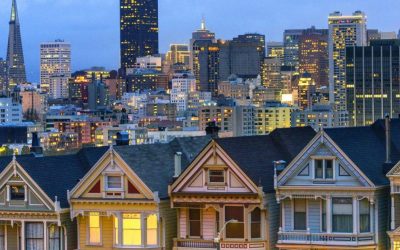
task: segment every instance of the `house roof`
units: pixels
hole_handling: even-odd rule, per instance
[[[274,192],[274,161],[283,160],[289,163],[294,159],[316,134],[316,132],[310,127],[304,127],[302,128],[277,129],[268,135],[259,136],[237,137],[216,139],[216,141],[238,166],[252,179],[255,184],[263,187],[263,191],[267,193]]]
[[[383,169],[385,166],[386,157],[385,120],[379,120],[370,126],[364,127],[338,128],[325,129],[326,134],[338,145],[341,149],[363,172],[376,186],[384,185],[388,185],[389,181],[386,175],[387,170]],[[400,159],[400,119],[391,119],[391,144],[392,152],[391,157],[392,163],[397,163]]]
[[[168,186],[174,174],[174,156],[176,152],[182,152],[182,168],[186,168],[193,159],[209,142],[212,138],[205,136],[206,137],[178,138],[167,144],[158,144],[127,146],[115,146],[114,149],[150,189],[154,192],[158,191],[161,199],[168,197]],[[30,155],[17,156],[17,161],[31,177],[43,190],[48,196],[48,197],[54,201],[56,196],[62,208],[68,208],[67,190],[72,190],[85,175],[109,149],[108,147],[99,147],[97,148],[84,148],[75,154],[59,156],[37,157]],[[0,172],[4,170],[12,160],[11,156],[0,157]]]

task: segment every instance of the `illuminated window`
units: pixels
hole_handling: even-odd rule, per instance
[[[100,214],[96,212],[91,212],[89,215],[89,219],[88,230],[89,236],[88,243],[91,245],[101,244],[101,235],[100,218]]]
[[[158,232],[157,234],[158,228],[158,219],[156,214],[152,214],[147,217],[147,245],[157,245],[158,241]]]
[[[114,240],[116,245],[120,244],[119,243],[119,219],[118,217],[114,217]]]
[[[123,245],[126,246],[140,246],[142,243],[141,221],[141,215],[139,214],[124,214],[123,217],[122,227],[123,233]]]

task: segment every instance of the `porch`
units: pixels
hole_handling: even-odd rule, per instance
[[[217,250],[217,244],[212,240],[190,239],[174,239],[174,250],[205,250],[203,249]],[[240,249],[265,250],[267,247],[267,242],[263,240],[254,240],[245,242],[222,240],[220,244],[220,249],[224,249],[228,250],[233,249]]]

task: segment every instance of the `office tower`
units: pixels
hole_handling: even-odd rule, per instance
[[[88,87],[88,108],[91,110],[103,110],[107,108],[109,99],[109,95],[107,86],[101,81],[97,80],[93,77],[91,82]]]
[[[267,51],[266,56],[269,57],[275,58],[279,58],[283,66],[284,58],[284,44],[281,42],[267,42],[266,47],[267,47]]]
[[[329,25],[329,41],[328,45],[329,49],[329,80],[330,102],[333,104],[336,111],[347,111],[346,98],[346,47],[357,46],[364,46],[367,44],[366,29],[366,15],[362,12],[358,11],[349,16],[344,16],[339,12],[331,13],[328,19]],[[341,125],[346,125],[345,117],[342,117],[341,121]]]
[[[16,102],[12,98],[4,97],[0,97],[0,123],[15,123],[22,122],[22,107],[20,103]]]
[[[12,0],[12,6],[11,15],[9,25],[9,32],[7,52],[8,76],[8,82],[7,91],[12,91],[16,85],[26,82],[26,73],[25,68],[23,51],[21,34],[17,6],[16,0]]]
[[[346,65],[347,71],[346,75],[347,93],[347,107],[349,112],[350,126],[361,126],[373,124],[376,119],[383,119],[387,113],[392,117],[398,117],[400,113],[400,81],[399,76],[400,68],[399,64],[400,40],[373,40],[369,46],[355,46],[346,48]]]
[[[265,55],[265,36],[260,34],[254,33],[247,34],[241,35],[232,39],[230,43],[230,74],[234,74],[240,77],[247,78],[257,78],[258,74],[262,76],[262,71]],[[225,77],[220,78],[225,81]]]
[[[299,74],[308,73],[312,76],[311,77],[315,82],[317,86],[329,86],[329,71],[328,48],[328,30],[318,30],[314,27],[304,30],[302,34],[299,39]]]
[[[367,29],[367,44],[369,45],[371,40],[377,40],[381,39],[380,33],[378,29]]]
[[[204,48],[213,43],[216,42],[215,37],[215,33],[210,32],[206,27],[205,20],[203,19],[201,24],[201,28],[192,33],[192,37],[190,41],[190,67],[193,72],[196,79],[196,82],[199,89],[200,81],[200,62],[199,55]]]
[[[170,45],[170,49],[167,53],[166,56],[166,60],[170,65],[177,64],[183,64],[187,66],[188,68],[190,65],[190,52],[189,45],[185,44],[172,44]]]
[[[298,69],[299,55],[299,41],[300,37],[303,33],[303,29],[291,29],[289,30],[285,30],[284,33],[284,39],[283,37],[284,45],[284,65],[293,67],[297,70]]]
[[[49,91],[50,79],[53,75],[63,75],[66,77],[71,77],[71,44],[63,41],[64,40],[56,40],[53,42],[48,42],[40,44],[40,86],[44,91]]]
[[[170,95],[171,101],[171,103],[176,104],[177,111],[179,112],[183,112],[187,110],[188,108],[188,104],[189,94],[195,92],[196,90],[196,81],[194,75],[189,73],[178,73],[173,76],[172,82],[171,97]]]
[[[126,78],[126,92],[132,92],[150,90],[154,91],[158,89],[164,89],[164,90],[168,89],[168,85],[169,79],[168,75],[164,74],[159,71],[152,69],[136,69],[132,72],[128,71]]]
[[[136,62],[136,58],[145,56],[158,54],[158,4],[158,0],[120,0],[120,38],[121,68],[125,69],[129,68],[133,68]]]
[[[255,134],[260,135],[268,134],[274,130],[278,128],[289,128],[291,125],[291,114],[296,108],[277,102],[271,101],[273,102],[266,102],[265,105],[255,108],[254,125],[255,123]]]
[[[282,67],[280,59],[275,57],[266,57],[264,60],[264,71],[263,76],[264,74],[264,79],[263,86],[267,87],[268,88],[273,88],[281,90],[283,88],[281,78],[281,67]]]
[[[70,75],[56,74],[52,74],[49,79],[49,87],[48,91],[50,100],[51,99],[65,99],[69,97],[69,83]]]
[[[300,78],[299,80],[298,87],[298,104],[299,108],[303,110],[310,109],[312,108],[314,100],[314,97],[316,93],[316,84],[314,80],[311,75],[311,74],[307,73],[303,73]]]
[[[311,109],[303,110],[297,110],[291,113],[291,127],[300,127],[311,126],[315,130],[319,130],[323,128],[339,127],[341,123],[340,122],[340,118],[348,114],[347,111],[335,111],[331,105],[323,104],[315,104]]]
[[[2,58],[0,58],[0,95],[6,91],[7,84],[8,80],[7,80],[8,78],[7,61]]]

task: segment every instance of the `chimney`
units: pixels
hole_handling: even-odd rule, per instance
[[[218,133],[220,129],[216,124],[216,122],[214,121],[207,123],[206,131],[206,135],[209,135],[214,139],[218,138]]]
[[[129,145],[129,134],[126,132],[119,132],[115,135],[117,136],[116,141],[116,145],[119,146],[125,146]]]
[[[391,121],[389,115],[390,114],[386,114],[385,119],[385,130],[386,148],[386,159],[385,163],[391,163],[391,123],[390,125]]]
[[[40,145],[40,140],[37,132],[33,132],[32,135],[32,145],[30,151],[30,152],[36,156],[43,156],[43,150],[41,146]]]
[[[182,152],[176,152],[174,160],[174,165],[175,167],[174,178],[180,177],[178,176],[181,174],[182,168]]]

